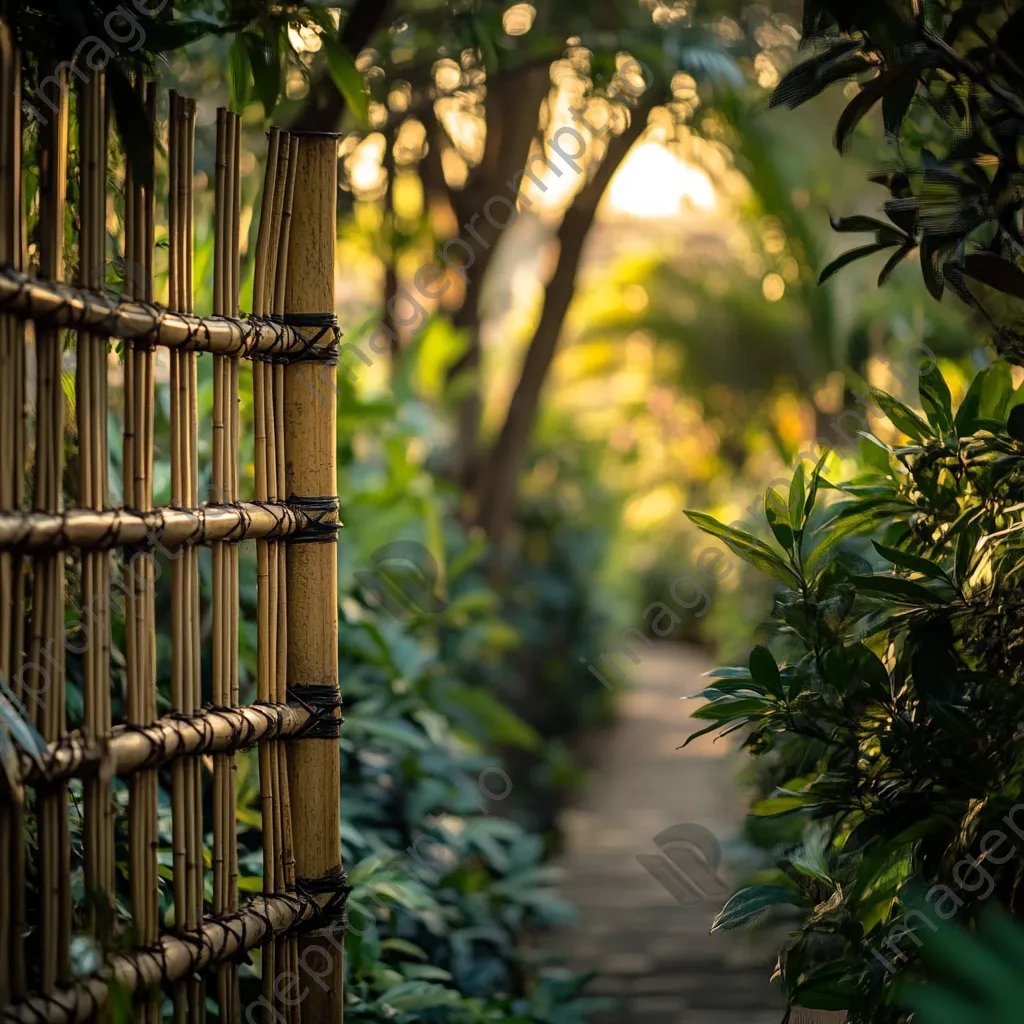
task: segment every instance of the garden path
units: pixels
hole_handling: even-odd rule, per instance
[[[593,1015],[595,1024],[779,1024],[782,1017],[779,987],[769,983],[778,947],[772,937],[739,932],[709,935],[710,924],[726,898],[723,887],[699,879],[699,868],[688,872],[698,889],[718,891],[699,900],[695,891],[676,886],[686,903],[680,903],[637,859],[637,855],[661,855],[653,838],[668,827],[691,822],[708,830],[726,846],[736,836],[743,817],[744,800],[736,778],[740,757],[726,741],[715,744],[711,736],[701,737],[683,751],[676,748],[702,724],[689,718],[695,704],[678,699],[701,689],[700,675],[711,666],[703,653],[688,648],[667,646],[645,651],[642,662],[631,671],[632,687],[620,700],[620,720],[605,738],[590,781],[577,803],[563,813],[566,849],[559,861],[566,873],[562,893],[580,909],[579,926],[560,934],[558,948],[574,969],[596,969],[600,973],[586,991],[615,998],[619,1008]],[[728,868],[721,875],[730,884]]]

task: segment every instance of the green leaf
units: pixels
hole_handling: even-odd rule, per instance
[[[801,906],[804,901],[790,889],[779,885],[756,885],[741,889],[731,897],[723,909],[715,918],[711,929],[712,933],[748,926],[759,920],[773,907],[784,905]]]
[[[1007,431],[1011,437],[1020,442],[1024,442],[1024,405],[1016,405],[1010,411],[1007,420]]]
[[[251,72],[247,46],[242,34],[237,34],[234,39],[228,53],[228,74],[230,90],[229,106],[232,111],[239,114],[243,112],[248,102]]]
[[[802,464],[798,464],[795,470],[790,489],[788,511],[790,524],[795,535],[799,535],[802,530],[804,522],[804,508],[806,496],[806,485]]]
[[[840,115],[837,123],[834,140],[836,148],[842,153],[846,150],[852,132],[863,118],[884,95],[891,86],[898,84],[902,76],[902,70],[884,70],[875,78],[864,84],[859,92],[853,98]]]
[[[855,583],[859,593],[878,598],[882,598],[897,603],[915,606],[927,606],[948,604],[950,600],[937,591],[918,582],[895,576],[883,575],[854,575],[850,577]]]
[[[912,410],[898,399],[877,388],[870,388],[870,394],[876,403],[895,426],[905,434],[917,441],[923,442],[932,436],[932,432],[927,424]]]
[[[770,708],[770,703],[763,699],[752,697],[739,697],[726,696],[716,700],[697,709],[691,716],[695,719],[713,721],[719,724],[739,718],[745,718],[754,715],[760,716],[765,711]]]
[[[695,511],[684,510],[684,514],[701,530],[722,540],[733,552],[763,573],[794,589],[800,589],[802,582],[799,576],[769,547],[746,532],[726,526],[707,514]]]
[[[811,798],[801,795],[786,793],[781,795],[767,798],[757,801],[750,807],[750,813],[759,817],[767,817],[793,813],[807,808]]]
[[[957,411],[954,423],[955,433],[961,437],[968,436],[980,429],[980,424],[987,421],[1005,422],[1005,411],[1013,389],[1011,368],[1008,363],[998,360],[976,375]]]
[[[952,430],[953,425],[952,402],[950,391],[935,361],[926,373],[919,378],[919,387],[921,403],[930,424],[940,433]]]
[[[107,83],[116,118],[119,139],[130,163],[137,182],[144,186],[152,187],[154,167],[154,141],[152,129],[142,100],[118,62],[112,62],[107,69]]]
[[[782,698],[784,693],[778,666],[770,650],[765,645],[757,645],[752,650],[749,657],[749,669],[752,680],[777,697]]]
[[[1024,274],[1016,264],[993,252],[983,251],[969,254],[963,259],[962,268],[964,274],[994,289],[1018,298],[1024,298]]]
[[[930,578],[944,582],[955,589],[953,581],[942,567],[926,558],[914,555],[889,547],[872,540],[873,546],[882,557],[896,566],[914,571]]]
[[[876,242],[849,250],[830,262],[821,272],[818,279],[819,285],[826,282],[840,270],[858,260],[893,247],[897,242]]]
[[[911,243],[902,245],[887,261],[880,272],[877,282],[877,286],[881,288],[895,269],[915,248],[915,243]]]
[[[324,40],[329,72],[334,83],[345,100],[347,105],[362,127],[369,127],[369,96],[363,76],[356,67],[354,59],[339,38],[325,33]]]
[[[773,488],[769,487],[766,491],[764,502],[765,517],[774,535],[782,547],[789,551],[794,549],[795,543],[792,529],[782,517],[786,508],[786,504],[779,493]]]
[[[265,117],[270,118],[277,104],[282,82],[282,73],[280,39],[276,29],[268,25],[262,38],[250,33],[245,33],[243,37],[247,47],[256,95],[264,107]]]
[[[831,449],[826,448],[816,464],[811,476],[810,486],[808,490],[803,512],[804,523],[808,520],[815,506],[822,471],[830,455],[832,454]]]
[[[43,769],[43,759],[48,751],[48,745],[34,725],[26,708],[18,699],[4,680],[0,676],[0,728],[7,732],[21,750],[31,758],[38,768]]]

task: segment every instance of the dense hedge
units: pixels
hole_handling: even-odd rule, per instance
[[[759,829],[762,841],[775,849],[776,865],[733,896],[716,921],[718,930],[748,924],[775,907],[786,907],[795,929],[780,958],[779,971],[790,1005],[851,1010],[851,1021],[885,1024],[906,1020],[898,985],[920,969],[919,932],[935,927],[914,908],[966,925],[996,902],[1016,913],[1023,910],[1024,748],[1021,646],[1024,635],[1024,602],[1021,598],[1024,460],[1024,391],[1013,391],[1010,366],[998,361],[977,375],[955,412],[946,383],[934,365],[921,379],[921,413],[881,391],[873,397],[907,439],[893,446],[872,435],[860,445],[858,475],[833,485],[822,475],[828,454],[811,470],[798,467],[787,497],[770,489],[764,511],[773,544],[694,512],[689,517],[778,584],[766,644],[753,648],[747,666],[718,669],[703,694],[709,701],[694,714],[712,732],[746,731],[745,747],[758,762],[760,793],[751,813],[780,827]]]

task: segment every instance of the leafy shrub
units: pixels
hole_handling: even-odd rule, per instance
[[[908,440],[895,446],[869,436],[860,447],[860,473],[836,485],[822,475],[827,453],[810,473],[798,467],[787,498],[769,490],[765,513],[773,544],[729,527],[697,512],[687,513],[695,523],[773,579],[777,586],[767,645],[755,646],[746,666],[718,669],[703,692],[707,702],[694,715],[709,724],[698,733],[745,731],[744,745],[758,764],[761,790],[752,815],[790,823],[789,834],[777,832],[776,865],[733,896],[714,924],[719,930],[747,924],[783,906],[795,925],[777,968],[790,1005],[850,1010],[852,1021],[885,1024],[906,1020],[893,982],[899,970],[915,971],[918,942],[904,932],[900,894],[911,881],[929,886],[929,902],[970,923],[985,897],[1021,912],[1021,857],[1001,855],[965,877],[962,857],[977,856],[996,831],[1015,839],[1007,816],[1024,794],[1021,657],[1024,617],[1020,595],[1024,413],[1008,365],[999,361],[978,374],[955,413],[947,385],[936,368],[921,378],[922,415],[894,397],[875,391],[875,400]]]

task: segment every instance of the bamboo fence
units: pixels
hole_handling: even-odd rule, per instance
[[[315,380],[336,363],[338,339],[333,302],[337,138],[270,131],[254,263],[253,311],[240,317],[240,117],[217,111],[212,315],[199,317],[192,308],[196,102],[171,91],[164,106],[153,83],[136,86],[166,161],[168,302],[154,301],[156,196],[126,162],[123,177],[124,293],[107,290],[111,160],[109,104],[103,72],[68,87],[66,66],[47,69],[63,81],[53,118],[38,127],[37,273],[28,273],[20,60],[10,30],[0,21],[0,680],[0,1021],[14,1022],[113,1020],[115,999],[127,997],[133,1022],[202,1022],[212,1001],[221,1021],[256,1020],[240,1000],[239,964],[259,949],[262,984],[260,1020],[319,1023],[342,1020],[341,957],[300,1002],[280,990],[279,976],[298,972],[305,948],[342,926],[347,886],[340,860],[337,639],[335,407]],[[236,816],[238,751],[257,745],[264,891],[241,901]],[[257,700],[242,707],[239,688],[239,543],[250,538],[257,544]],[[170,502],[155,508],[157,362],[168,358]],[[108,425],[111,370],[123,371],[122,504],[112,506]],[[240,380],[252,379],[255,496],[243,502],[240,491]],[[67,625],[76,608],[84,706],[79,729],[68,729]],[[212,358],[213,421],[198,422],[198,360]],[[157,594],[169,594],[168,662],[158,664]],[[77,226],[77,274],[65,282],[68,224]],[[71,952],[83,940],[100,953],[84,975]],[[200,592],[199,548],[210,548],[210,594]],[[19,719],[39,731],[44,745],[35,751],[16,727]],[[77,190],[68,190],[69,150],[77,154]],[[211,457],[200,466],[200,437],[208,438]],[[73,400],[64,382],[73,349]]]

